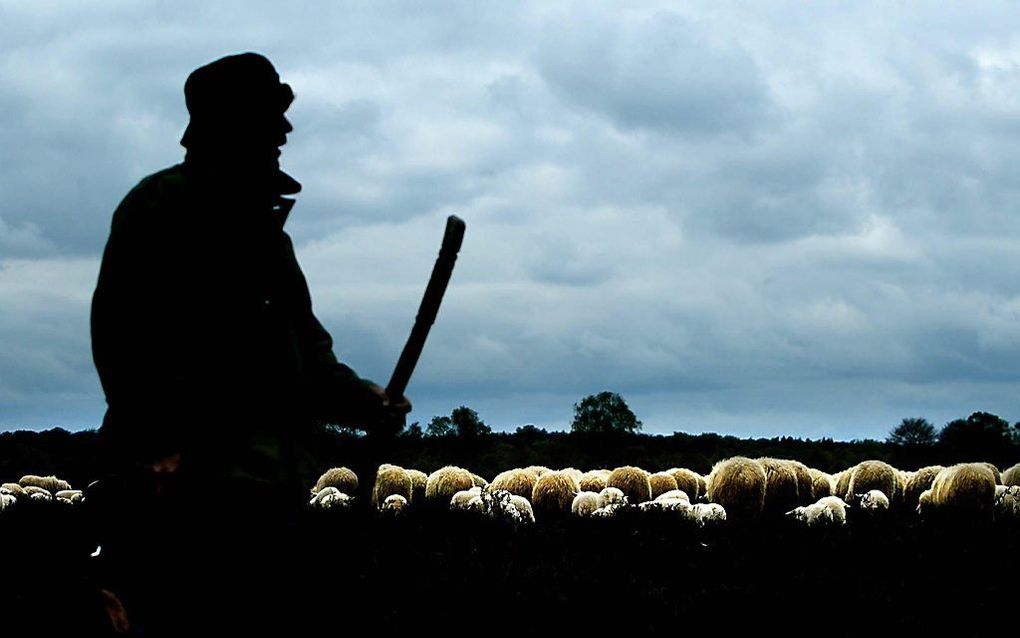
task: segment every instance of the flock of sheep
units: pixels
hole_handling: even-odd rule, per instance
[[[718,462],[706,477],[683,467],[654,473],[632,466],[583,472],[573,468],[558,470],[537,466],[504,471],[489,481],[460,467],[446,466],[430,474],[387,464],[379,467],[371,493],[372,504],[383,513],[397,515],[416,503],[478,513],[522,523],[532,523],[543,516],[571,515],[586,518],[612,517],[623,511],[667,511],[701,526],[727,520],[744,521],[784,515],[805,526],[836,526],[846,524],[848,509],[873,517],[884,511],[914,512],[925,518],[941,516],[1020,520],[1020,463],[1002,472],[991,463],[963,463],[947,467],[933,466],[903,472],[882,461],[869,460],[832,475],[788,459],[734,457]],[[348,468],[334,468],[322,474],[312,491],[311,506],[324,509],[351,507],[359,478]]]
[[[583,472],[573,468],[558,470],[535,466],[504,471],[489,481],[460,467],[446,466],[430,474],[389,464],[379,466],[371,492],[371,504],[385,515],[398,515],[419,504],[482,514],[527,525],[545,516],[571,515],[584,518],[609,518],[623,512],[667,512],[700,525],[784,515],[805,526],[836,526],[846,524],[848,509],[871,515],[885,511],[915,512],[925,518],[945,515],[983,519],[1020,519],[1020,463],[1001,472],[991,463],[965,463],[949,466],[931,466],[905,472],[879,460],[868,460],[833,475],[787,459],[733,457],[716,463],[707,477],[682,467],[654,473],[632,466]],[[19,482],[0,485],[0,513],[20,500],[49,501],[71,506],[83,501],[83,493],[57,477],[26,475]],[[317,509],[347,509],[353,506],[359,483],[356,473],[341,466],[324,472],[312,490],[311,507]]]

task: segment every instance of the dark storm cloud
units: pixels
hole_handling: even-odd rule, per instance
[[[281,161],[305,186],[288,226],[309,280],[317,313],[334,335],[338,354],[371,379],[385,380],[409,328],[448,213],[468,220],[468,236],[450,290],[410,390],[421,421],[466,403],[499,428],[526,422],[564,428],[579,397],[608,388],[623,393],[650,430],[713,429],[745,435],[881,436],[903,416],[926,416],[938,423],[982,408],[1016,421],[1020,344],[1020,176],[1013,161],[1020,142],[1020,47],[1015,16],[1004,6],[909,8],[880,3],[841,8],[715,3],[694,9],[654,2],[611,7],[584,2],[505,4],[272,3],[51,3],[5,6],[0,17],[0,306],[0,427],[97,424],[103,401],[89,355],[88,305],[112,209],[138,179],[183,157],[178,141],[187,120],[181,85],[191,69],[227,53],[254,49],[268,54],[298,95],[288,116],[295,126]]]

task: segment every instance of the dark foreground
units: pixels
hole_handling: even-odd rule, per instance
[[[1010,631],[1020,617],[1013,588],[1020,560],[1020,533],[1015,524],[974,525],[922,524],[909,514],[854,519],[847,527],[833,530],[797,529],[784,520],[742,526],[732,522],[701,530],[667,516],[635,513],[612,520],[543,519],[536,525],[516,528],[467,514],[418,510],[401,519],[386,519],[366,508],[343,512],[307,512],[301,523],[296,574],[277,589],[266,583],[259,604],[275,599],[296,620],[288,635],[364,635],[365,630],[494,634],[546,635],[552,632],[692,635],[704,631],[728,635],[739,629],[780,629],[798,635],[823,635],[948,633],[956,627],[966,635]],[[95,547],[81,510],[30,502],[0,516],[0,530],[4,543],[1,636],[54,636],[111,635],[101,589],[117,581],[110,564],[88,555]],[[217,568],[182,574],[170,568],[161,577],[182,593],[174,604],[188,606],[188,592],[217,591],[224,607],[245,585]],[[247,558],[256,574],[278,548],[262,545]],[[201,625],[188,635],[206,635]],[[120,584],[122,599],[133,595]]]

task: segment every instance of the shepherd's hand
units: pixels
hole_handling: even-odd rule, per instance
[[[384,388],[371,382],[368,387],[381,401],[380,411],[370,432],[384,436],[394,436],[400,433],[405,426],[405,416],[412,410],[412,404],[405,396],[401,396],[395,401],[389,397]]]

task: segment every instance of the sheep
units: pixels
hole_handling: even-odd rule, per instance
[[[432,473],[427,480],[425,497],[427,501],[450,503],[451,498],[458,492],[471,489],[475,485],[471,473],[467,470],[453,466],[445,466]]]
[[[53,495],[57,498],[66,500],[72,503],[81,503],[83,496],[82,490],[62,490]]]
[[[861,510],[870,512],[887,511],[891,505],[889,499],[881,490],[873,489],[859,496],[858,501],[858,505]]]
[[[851,476],[854,470],[858,466],[853,466],[834,475],[833,478],[835,485],[833,495],[837,496],[843,499],[847,499],[848,495],[849,485]]]
[[[428,475],[420,470],[414,469],[406,469],[405,472],[412,481],[412,488],[411,497],[408,503],[423,502],[425,499],[425,495],[427,484]]]
[[[535,523],[535,517],[533,509],[529,500],[522,496],[514,494],[510,494],[510,503],[518,510],[522,523]]]
[[[910,509],[914,509],[918,506],[920,494],[929,489],[932,485],[936,476],[944,467],[940,465],[933,465],[920,468],[914,472],[907,482],[902,500],[903,506]]]
[[[475,487],[486,487],[490,484],[485,478],[477,474],[472,473],[472,480]]]
[[[373,506],[379,508],[390,495],[399,495],[410,501],[413,495],[413,482],[410,476],[403,468],[392,465],[379,466],[371,496]]]
[[[656,501],[661,501],[682,500],[690,503],[690,499],[687,493],[678,489],[676,490],[672,490],[661,494],[654,499]]]
[[[648,472],[640,468],[631,466],[623,466],[613,470],[607,481],[607,487],[614,487],[621,490],[627,497],[630,503],[639,503],[651,500],[652,494]]]
[[[765,457],[757,459],[765,470],[766,478],[766,491],[763,510],[767,513],[780,514],[788,511],[797,505],[800,501],[798,476],[793,466],[788,461]]]
[[[559,471],[569,476],[573,479],[576,484],[578,490],[580,491],[580,482],[584,475],[584,473],[577,469],[570,467]]]
[[[708,486],[706,477],[696,473],[696,477],[698,482],[698,493],[697,500],[702,501],[707,500]]]
[[[756,517],[761,514],[765,500],[767,478],[765,470],[761,463],[752,459],[737,456],[716,463],[707,479],[707,493],[709,499],[721,505],[729,516],[735,516],[739,519]]]
[[[599,494],[599,498],[600,508],[604,508],[610,505],[626,505],[628,502],[628,498],[620,489],[612,487],[606,487]]]
[[[727,516],[726,509],[721,505],[717,503],[699,503],[692,506],[688,516],[692,520],[700,526],[705,526],[711,524],[717,524],[727,520]]]
[[[846,494],[836,494],[848,501],[854,500],[861,495],[873,490],[881,491],[890,500],[899,499],[899,480],[897,474],[897,470],[887,463],[876,460],[867,460],[858,464],[851,472]]]
[[[5,493],[0,495],[0,512],[1,512],[16,505],[18,499],[15,495]]]
[[[379,507],[382,512],[391,515],[398,515],[404,512],[408,506],[409,502],[403,495],[397,494],[391,494],[385,498]]]
[[[796,476],[798,488],[798,499],[801,504],[810,504],[816,501],[822,495],[815,495],[813,488],[814,480],[810,469],[804,463],[794,460],[786,460],[786,462],[793,470]]]
[[[61,490],[70,490],[71,486],[68,482],[51,475],[49,476],[25,475],[19,480],[19,484],[23,487],[35,486],[44,489],[51,494]]]
[[[933,481],[929,496],[925,498],[925,505],[919,504],[919,510],[922,514],[929,508],[935,511],[964,513],[981,515],[991,513],[994,507],[995,491],[994,475],[989,468],[979,463],[962,463],[944,468],[938,473]]]
[[[535,465],[531,465],[533,466],[528,466],[525,470],[532,473],[537,481],[538,478],[544,474],[552,471],[551,469],[545,466]]]
[[[3,483],[0,487],[0,494],[7,494],[19,497],[26,497],[27,495],[23,487],[17,483]]]
[[[832,496],[827,496],[821,498],[813,504],[796,508],[787,514],[799,522],[809,527],[840,526],[846,524],[846,503],[838,497]]]
[[[994,479],[996,484],[1002,484],[1001,474],[998,468],[993,464],[989,462],[981,462],[980,465],[983,465],[989,469],[993,474]]]
[[[627,504],[612,503],[596,510],[592,514],[592,518],[614,518],[619,512],[627,507]]]
[[[639,510],[643,512],[652,512],[654,511],[676,513],[682,515],[685,519],[689,516],[692,510],[692,506],[688,500],[684,499],[677,499],[668,499],[648,501],[638,505]]]
[[[997,485],[996,488],[994,504],[994,510],[996,518],[1007,519],[1020,519],[1020,486],[1011,486]]]
[[[493,480],[490,485],[490,489],[507,491],[512,494],[531,499],[537,479],[533,473],[525,469],[511,469],[498,474]]]
[[[579,489],[582,491],[600,492],[607,487],[607,477],[600,471],[590,471],[583,474],[579,482]]]
[[[686,493],[695,501],[705,492],[700,486],[700,476],[691,470],[684,468],[673,468],[668,471],[677,483],[677,489],[681,490]]]
[[[812,467],[809,471],[812,478],[812,495],[815,500],[825,497],[833,495],[835,487],[833,478],[828,474]]]
[[[672,491],[679,490],[676,479],[669,472],[659,472],[649,475],[649,483],[651,490],[651,498],[654,499],[660,495]]]
[[[342,510],[349,509],[353,502],[352,498],[335,487],[331,486],[326,486],[319,489],[311,499],[309,504],[313,507],[318,509],[329,510],[333,509]]]
[[[470,509],[469,505],[472,500],[480,495],[483,489],[479,487],[472,487],[470,489],[459,491],[452,496],[449,505],[452,510],[466,510]]]
[[[1007,486],[1016,486],[1020,485],[1020,463],[1012,466],[1001,473],[1001,484]]]
[[[53,499],[52,493],[46,489],[42,487],[34,485],[28,485],[24,487],[25,495],[32,500],[37,501],[48,501]]]
[[[574,498],[578,492],[576,483],[571,476],[560,472],[548,472],[539,477],[533,490],[531,502],[535,509],[550,512],[566,512],[570,510]]]
[[[353,471],[346,467],[336,467],[328,470],[320,476],[311,492],[314,495],[328,487],[333,487],[343,494],[353,494],[357,491],[358,485],[358,477]]]
[[[582,491],[575,496],[571,504],[571,513],[577,516],[584,518],[590,517],[592,513],[600,507],[599,498],[599,494],[591,491]]]

